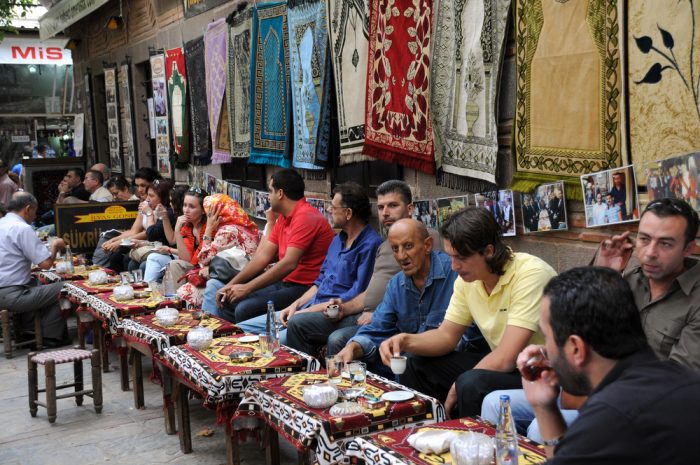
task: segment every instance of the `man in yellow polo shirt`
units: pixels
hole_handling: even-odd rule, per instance
[[[389,366],[392,356],[405,352],[409,354],[407,369],[400,379],[403,384],[444,401],[448,416],[457,407],[460,417],[479,415],[483,398],[493,390],[521,387],[521,378],[516,368],[516,357],[529,344],[541,344],[544,339],[538,327],[540,302],[545,284],[557,274],[546,262],[534,256],[522,253],[515,253],[503,243],[499,226],[487,209],[473,207],[460,211],[447,220],[441,229],[445,251],[452,258],[452,268],[462,278],[455,281],[452,297],[443,322],[438,328],[418,334],[397,334],[380,345],[380,354],[384,363]],[[488,346],[472,346],[461,352],[455,351],[462,335],[473,322],[478,326]]]

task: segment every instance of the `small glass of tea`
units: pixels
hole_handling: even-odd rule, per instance
[[[543,349],[540,347],[539,353],[531,357],[520,369],[522,377],[528,381],[536,381],[544,371],[553,369]]]

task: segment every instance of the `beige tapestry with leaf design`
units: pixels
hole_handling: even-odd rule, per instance
[[[628,6],[628,66],[630,138],[630,150],[640,181],[647,178],[640,173],[647,162],[662,159],[672,155],[689,153],[700,149],[700,5],[694,0],[630,0]]]

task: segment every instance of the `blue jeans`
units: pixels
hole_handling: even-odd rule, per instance
[[[208,279],[206,285],[203,298],[202,309],[206,312],[211,314],[215,316],[221,317],[219,310],[216,303],[216,294],[220,289],[224,287],[225,283],[221,281],[214,279]]]
[[[260,315],[265,315],[267,310],[267,303],[270,299],[274,303],[275,309],[280,310],[287,307],[300,297],[308,290],[309,286],[299,284],[282,282],[280,281],[253,292],[243,299],[234,303],[224,303],[219,311],[220,315],[227,320],[236,323],[240,323]],[[212,292],[215,298],[214,283],[211,288],[207,287],[205,290],[205,299],[211,299]],[[208,291],[210,295],[206,295]]]
[[[256,335],[264,333],[266,330],[266,325],[267,313],[236,324],[237,326],[245,332]],[[283,345],[287,345],[287,328],[280,328],[280,343]],[[277,311],[277,320],[280,321],[280,317],[281,311]]]
[[[167,255],[156,253],[152,253],[147,257],[145,270],[144,273],[144,282],[160,282],[164,273],[164,269],[173,259],[172,255]]]
[[[526,434],[531,440],[541,443],[542,439],[537,421],[533,411],[525,396],[523,389],[515,389],[513,390],[500,390],[492,392],[485,397],[482,404],[481,417],[495,424],[497,423],[499,414],[500,395],[510,395],[511,410],[517,429],[520,434]],[[561,410],[562,415],[567,425],[569,425],[578,417],[578,410]]]

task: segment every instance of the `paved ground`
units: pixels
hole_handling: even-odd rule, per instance
[[[0,464],[25,465],[33,464],[76,465],[103,463],[128,464],[221,464],[225,462],[225,447],[223,427],[215,425],[215,413],[200,406],[202,401],[192,400],[190,404],[192,432],[193,453],[185,455],[180,452],[177,434],[170,436],[164,433],[160,386],[145,381],[145,410],[133,409],[133,391],[122,392],[115,358],[112,354],[112,371],[103,374],[103,414],[95,415],[90,398],[86,398],[83,406],[77,407],[73,398],[58,400],[57,419],[53,426],[48,422],[45,409],[40,407],[36,419],[29,415],[27,394],[27,349],[15,351],[15,357],[8,360],[0,353],[0,445]],[[254,442],[241,444],[241,463],[255,465],[265,463],[264,454]],[[281,439],[281,464],[295,463],[297,451]],[[63,364],[57,368],[57,384],[72,381],[72,364]],[[213,428],[214,434],[209,437],[199,437],[194,434],[205,427]],[[89,361],[85,361],[84,369],[87,386],[90,378]],[[43,368],[39,367],[39,386],[43,386]],[[144,358],[144,373],[151,369],[150,362]]]

